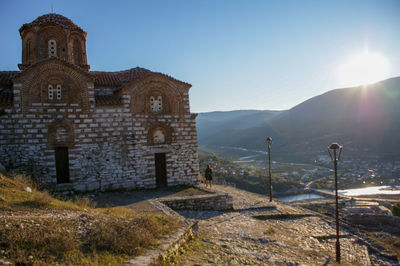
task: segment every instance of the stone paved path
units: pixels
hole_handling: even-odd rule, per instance
[[[213,190],[230,193],[234,199],[235,212],[197,211],[178,211],[183,217],[199,220],[199,238],[188,243],[183,252],[173,263],[179,265],[323,265],[334,264],[335,256],[335,226],[334,221],[307,210],[280,202],[269,202],[269,198],[259,195],[229,187],[213,186]],[[342,261],[343,265],[370,265],[366,248],[358,238],[345,231],[341,230],[341,241]]]

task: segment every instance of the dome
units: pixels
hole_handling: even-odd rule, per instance
[[[24,27],[35,26],[39,26],[47,24],[54,24],[62,27],[65,29],[78,29],[83,30],[77,26],[72,20],[62,15],[53,13],[50,13],[40,16],[30,23],[26,24],[25,24],[20,28],[20,32]]]

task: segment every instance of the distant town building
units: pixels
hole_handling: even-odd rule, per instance
[[[28,170],[54,190],[76,190],[81,191],[129,188],[149,188],[183,184],[192,184],[197,182],[199,173],[195,114],[190,113],[188,92],[191,85],[161,73],[157,73],[139,67],[117,72],[91,71],[87,61],[86,46],[86,32],[76,25],[70,19],[58,14],[46,14],[21,27],[19,31],[22,41],[22,63],[18,65],[20,71],[0,71],[0,162],[8,168]]]

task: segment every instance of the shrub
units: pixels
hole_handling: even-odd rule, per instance
[[[96,206],[96,202],[92,201],[90,198],[86,197],[75,197],[74,202],[77,205],[83,208],[95,208]]]
[[[264,235],[271,235],[275,234],[275,229],[273,227],[269,227],[269,229],[264,232]]]
[[[53,200],[53,199],[47,191],[42,191],[44,192],[37,192],[33,194],[33,199],[31,202],[32,205],[36,205],[38,207],[44,207],[50,205],[50,204]]]
[[[15,173],[13,173],[8,175],[8,178],[17,182],[13,184],[17,187],[22,188],[29,187],[33,189],[34,190],[40,190],[44,188],[43,184],[40,183],[35,177],[31,175],[27,175]]]
[[[392,206],[392,211],[393,215],[399,216],[400,218],[400,200],[399,202]]]

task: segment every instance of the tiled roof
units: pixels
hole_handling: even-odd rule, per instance
[[[55,24],[60,26],[66,29],[78,29],[83,30],[80,28],[75,24],[68,18],[64,16],[59,14],[50,13],[40,16],[30,23],[25,24],[21,27],[20,31],[23,27],[28,26],[40,26],[46,24]]]
[[[13,102],[13,94],[11,90],[9,89],[0,89],[0,106],[11,106]]]
[[[113,87],[121,87],[121,86],[130,82],[135,79],[151,74],[152,72],[146,69],[138,67],[127,70],[116,72],[91,71],[90,73],[94,75],[95,77],[95,86],[104,87],[108,86]]]
[[[95,95],[96,106],[103,106],[118,105],[122,105],[121,97],[116,95]]]
[[[12,77],[16,75],[20,71],[0,71],[0,86],[11,86],[12,84]]]

